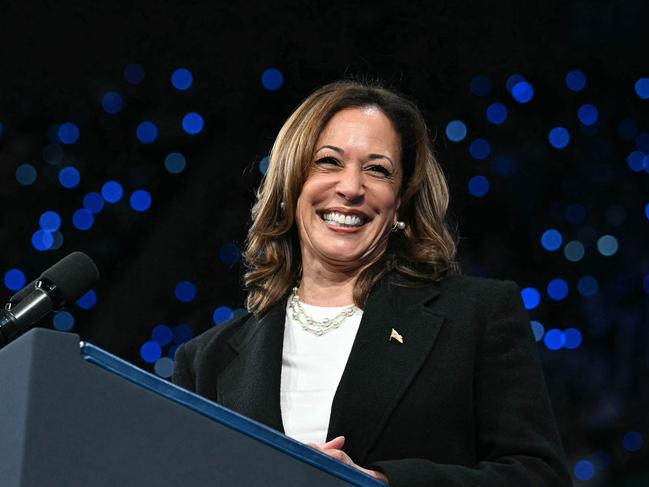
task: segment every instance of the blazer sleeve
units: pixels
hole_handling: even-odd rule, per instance
[[[173,383],[187,390],[194,392],[196,391],[195,375],[193,371],[192,365],[187,355],[187,345],[183,344],[178,347],[174,356],[174,368],[172,378]]]
[[[486,313],[477,350],[474,375],[475,411],[477,426],[477,464],[470,466],[440,464],[424,459],[401,459],[376,462],[369,467],[385,472],[392,487],[442,487],[495,486],[503,487],[540,486],[555,487],[572,485],[548,396],[536,345],[529,324],[529,317],[523,308],[518,287],[512,282],[503,282],[501,292],[483,296],[493,304],[485,304]]]

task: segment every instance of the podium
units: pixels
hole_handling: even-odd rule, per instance
[[[90,344],[80,342],[78,335],[42,329],[34,329],[0,350],[0,485],[4,487],[112,487],[175,486],[190,487],[307,486],[312,487],[359,486],[376,487],[384,485],[363,473],[258,423],[144,371]]]

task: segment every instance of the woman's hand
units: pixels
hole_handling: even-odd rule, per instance
[[[326,443],[318,445],[313,443],[308,444],[312,447],[336,459],[361,471],[374,478],[383,482],[387,485],[389,485],[388,479],[382,472],[366,469],[354,463],[350,457],[342,450],[345,442],[345,436],[339,436]]]

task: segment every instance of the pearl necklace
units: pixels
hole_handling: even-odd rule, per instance
[[[325,318],[320,321],[314,319],[307,314],[299,300],[298,293],[298,287],[295,286],[289,299],[289,306],[294,320],[298,321],[304,330],[317,336],[321,336],[334,329],[337,329],[346,319],[354,314],[358,308],[354,304],[343,309],[338,315],[331,319]]]

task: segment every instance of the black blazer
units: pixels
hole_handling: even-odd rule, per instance
[[[515,283],[451,275],[437,284],[413,289],[398,286],[386,277],[370,294],[353,347],[333,401],[327,440],[343,434],[346,438],[345,450],[358,465],[383,471],[393,487],[437,486],[571,486],[529,321]],[[280,404],[280,382],[286,299],[281,301],[260,319],[248,314],[212,329],[181,346],[176,352],[173,382],[269,426],[283,432]],[[393,327],[403,338],[403,344],[389,338]]]

